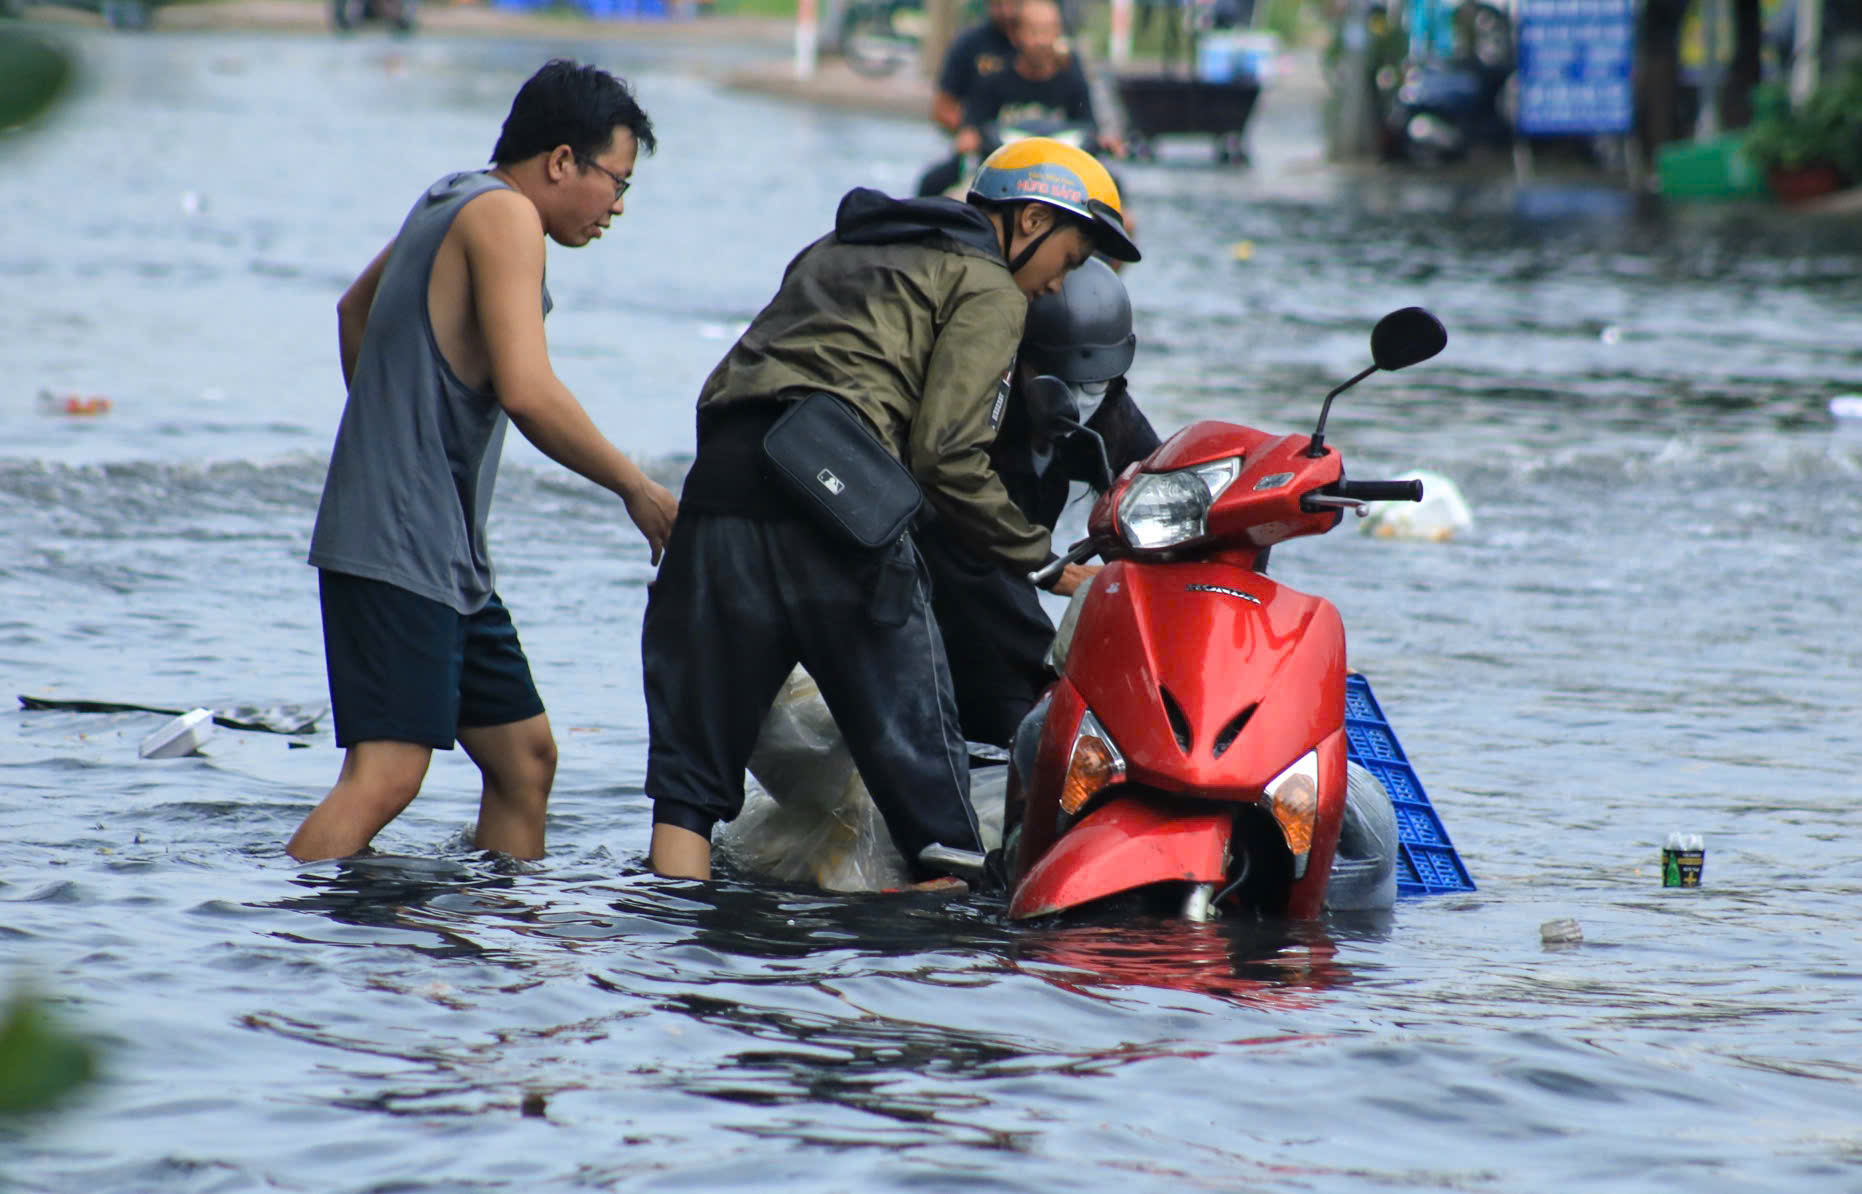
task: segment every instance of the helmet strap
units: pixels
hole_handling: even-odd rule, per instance
[[[1060,222],[1057,218],[1048,228],[1032,240],[1016,257],[1009,261],[1008,267],[1012,276],[1025,266],[1046,240],[1059,230]],[[1005,242],[1005,258],[1007,255],[1007,246]]]

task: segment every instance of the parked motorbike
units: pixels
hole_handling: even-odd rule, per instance
[[[1501,5],[1483,2],[1463,4],[1456,12],[1458,52],[1446,57],[1428,57],[1412,60],[1403,69],[1393,93],[1384,96],[1384,142],[1388,155],[1427,165],[1456,160],[1477,148],[1510,145],[1516,104],[1514,74],[1516,55],[1512,19]]]
[[[1334,398],[1375,371],[1401,369],[1435,356],[1447,343],[1442,324],[1421,308],[1407,308],[1380,319],[1370,338],[1374,364],[1327,395],[1312,436],[1283,435],[1213,420],[1189,425],[1111,483],[1089,518],[1089,537],[1034,578],[1097,555],[1108,562],[1074,597],[1060,625],[1052,656],[1059,678],[1019,729],[1011,754],[1008,816],[1021,815],[1005,847],[1013,863],[1012,918],[1040,917],[1126,893],[1162,898],[1181,916],[1198,922],[1231,907],[1307,919],[1323,911],[1347,826],[1346,634],[1332,603],[1279,584],[1266,574],[1269,550],[1282,540],[1331,531],[1347,510],[1374,501],[1420,501],[1419,481],[1348,481],[1339,452],[1325,444],[1324,428]],[[1072,400],[1062,386],[1042,398],[1060,408]]]

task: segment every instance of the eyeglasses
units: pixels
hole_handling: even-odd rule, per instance
[[[615,201],[619,202],[631,186],[630,180],[623,178],[591,158],[578,156],[576,160],[582,165],[596,170],[609,177],[615,187]]]

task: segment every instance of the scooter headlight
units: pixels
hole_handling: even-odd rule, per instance
[[[1163,473],[1141,473],[1131,482],[1119,504],[1119,521],[1129,546],[1142,550],[1160,550],[1202,538],[1207,534],[1207,514],[1214,501],[1240,473],[1241,458],[1236,457]]]
[[[1126,764],[1111,738],[1089,710],[1084,714],[1073,745],[1059,800],[1062,811],[1069,816],[1077,814],[1094,794],[1126,778]]]
[[[1318,812],[1318,764],[1316,751],[1310,751],[1272,780],[1266,787],[1263,802],[1279,824],[1293,857],[1293,876],[1296,880],[1304,877],[1308,863]]]

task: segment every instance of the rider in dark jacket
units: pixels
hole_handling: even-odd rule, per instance
[[[1021,514],[989,466],[1031,297],[1053,291],[1096,250],[1134,261],[1140,255],[1123,230],[1118,192],[1104,168],[1081,149],[1031,137],[984,160],[968,200],[898,200],[860,188],[843,198],[833,230],[792,260],[777,291],[707,379],[698,403],[698,444],[676,523],[643,620],[642,667],[649,735],[645,791],[655,804],[649,863],[660,875],[709,878],[711,830],[742,810],[744,770],[772,701],[797,662],[814,678],[902,855],[921,872],[939,873],[920,858],[926,846],[980,850],[961,730],[911,532],[877,548],[848,538],[833,516],[778,482],[765,439],[799,401],[843,411],[909,472],[950,538],[1000,570],[1024,572],[1051,557],[1048,533]],[[833,468],[806,478],[832,495],[847,488]]]
[[[1067,277],[1060,291],[1030,303],[1009,403],[989,458],[1015,506],[1034,524],[1053,530],[1066,504],[1072,480],[1103,484],[1098,447],[1088,435],[1055,424],[1044,403],[1030,400],[1041,390],[1034,378],[1055,377],[1066,383],[1081,421],[1103,441],[1113,475],[1158,447],[1159,437],[1131,397],[1124,375],[1136,353],[1130,301],[1116,273],[1097,258]],[[935,523],[915,536],[933,580],[932,603],[948,657],[962,728],[966,739],[1007,747],[1017,727],[1052,677],[1044,660],[1055,631],[1023,569],[1006,568],[962,545],[943,525]],[[1067,596],[1096,569],[1071,565],[1052,589]]]

